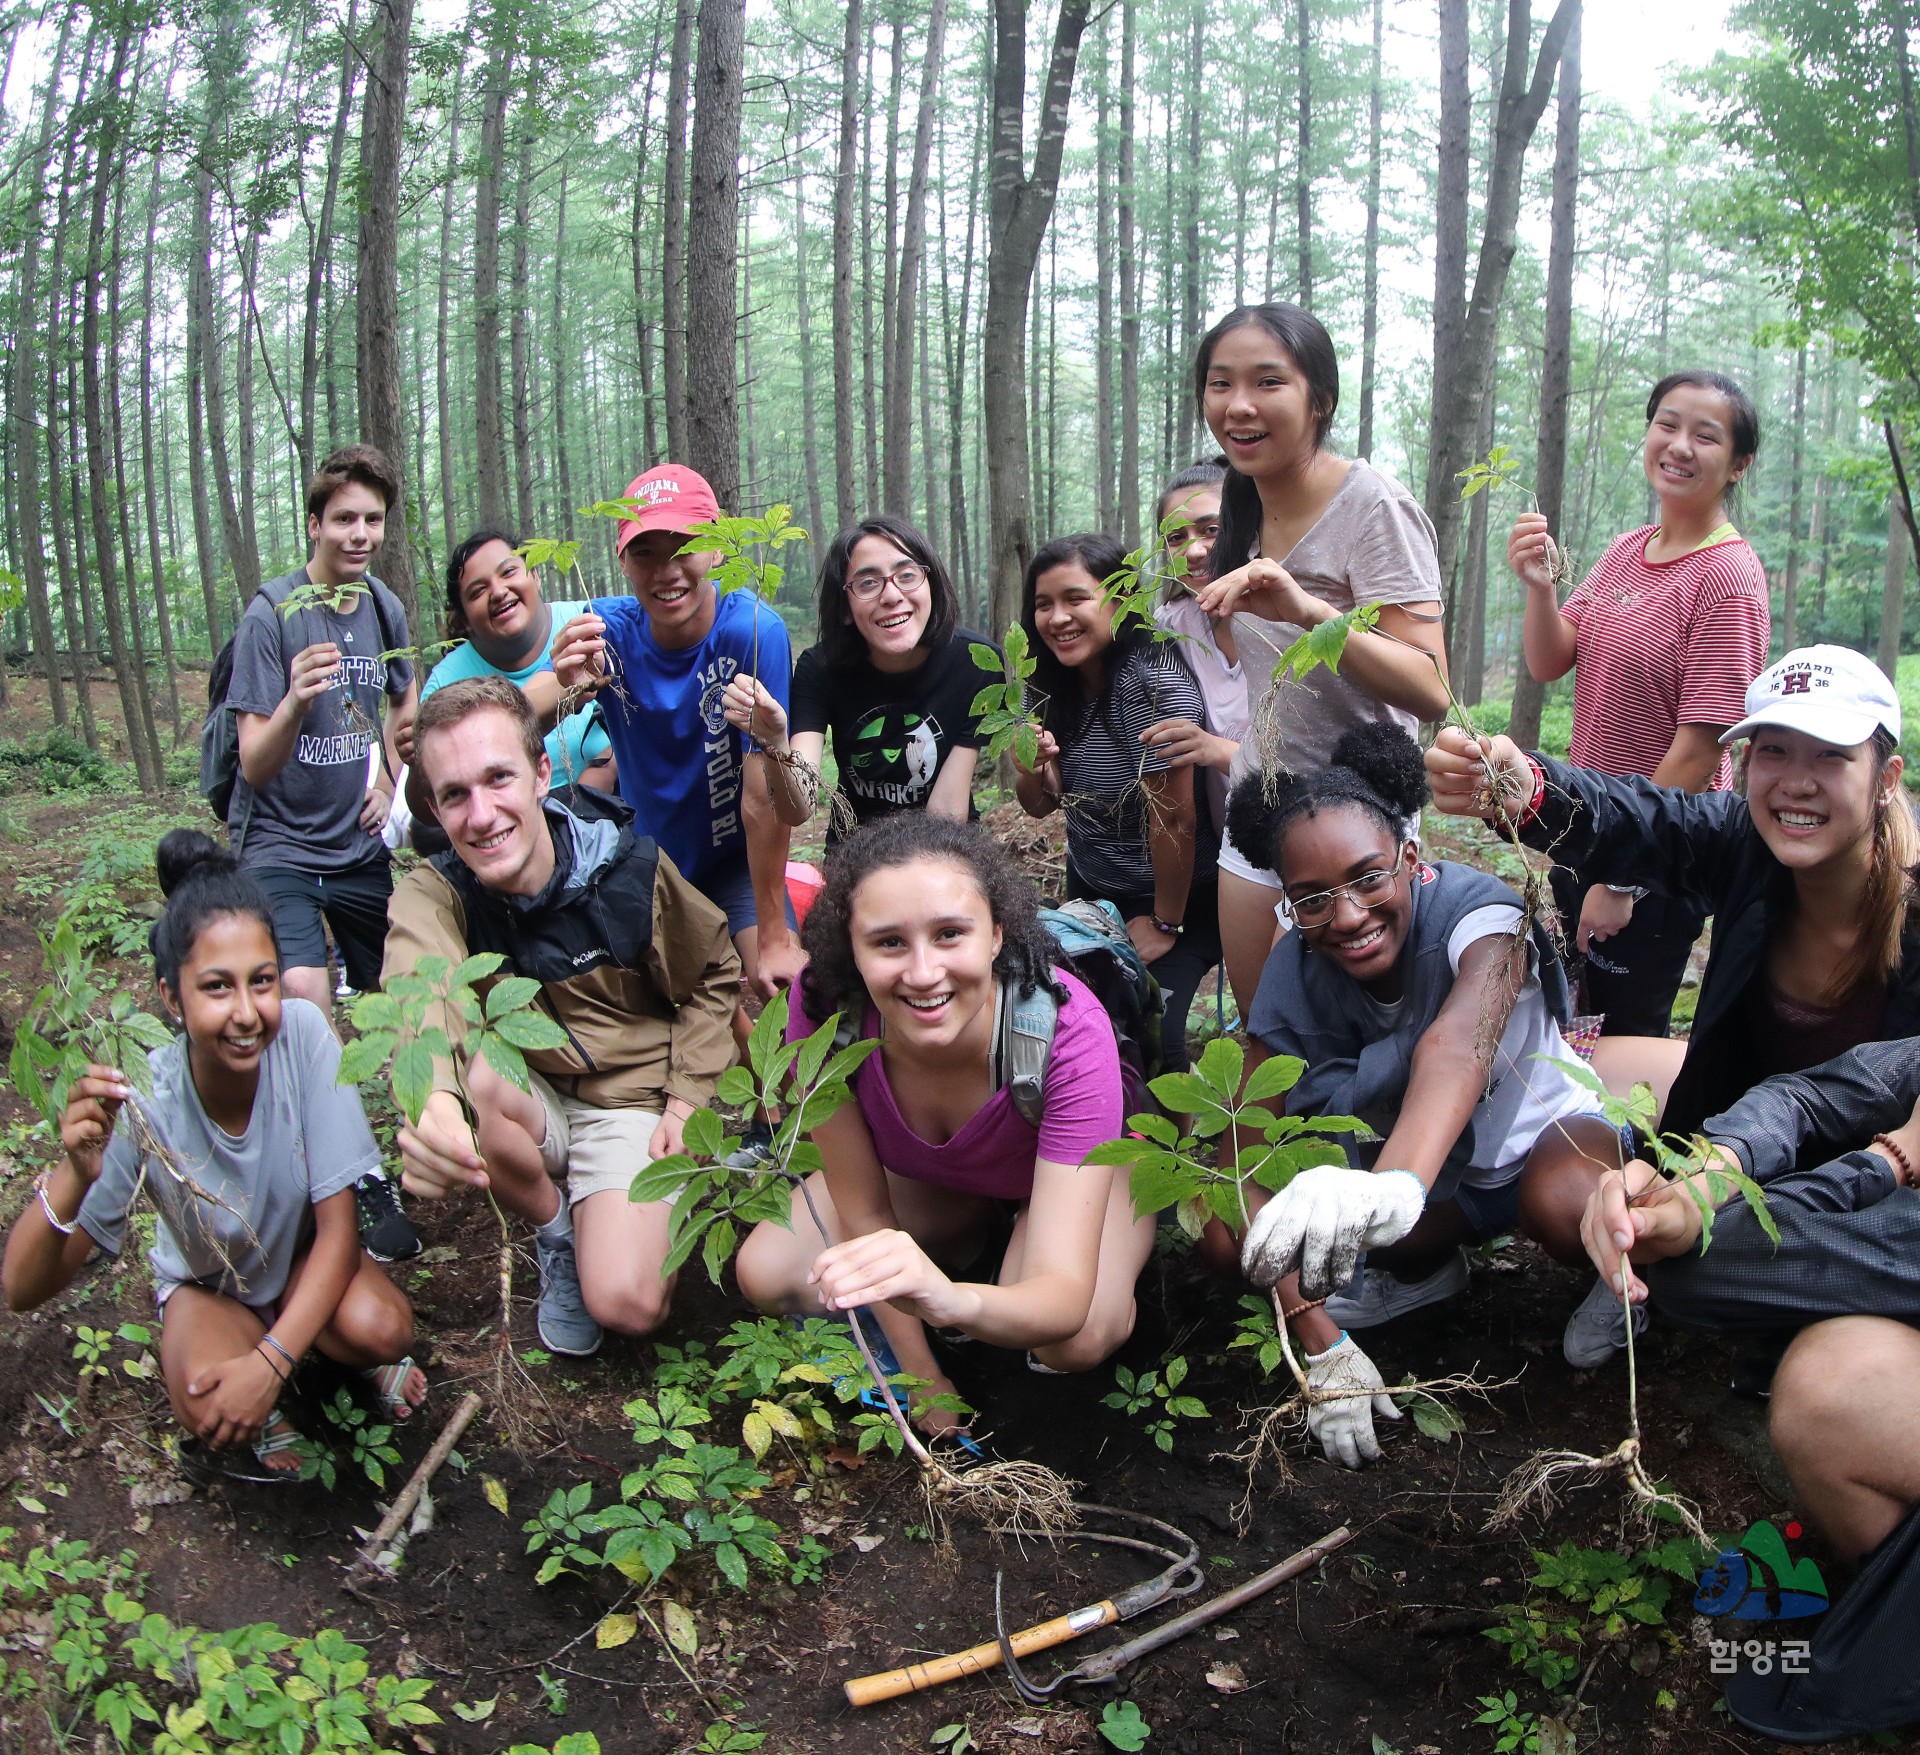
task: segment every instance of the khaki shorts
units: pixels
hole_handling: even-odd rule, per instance
[[[550,1177],[565,1181],[570,1206],[598,1193],[614,1191],[626,1196],[635,1175],[652,1160],[651,1139],[661,1117],[653,1112],[635,1108],[607,1108],[591,1105],[559,1092],[538,1073],[529,1072],[530,1087],[546,1109],[547,1125],[542,1147],[542,1161]]]

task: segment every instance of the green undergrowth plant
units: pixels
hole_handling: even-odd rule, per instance
[[[19,1747],[10,1737],[53,1736],[48,1748],[151,1751],[153,1755],[316,1755],[332,1751],[389,1752],[440,1719],[426,1702],[432,1684],[373,1671],[366,1650],[332,1629],[301,1637],[264,1622],[212,1633],[148,1609],[132,1551],[97,1558],[84,1541],[56,1540],[18,1555],[14,1529],[0,1525],[0,1625],[38,1629],[31,1640],[10,1640],[0,1663],[0,1746]]]
[[[1461,483],[1460,498],[1463,503],[1482,493],[1490,493],[1509,486],[1526,493],[1531,511],[1540,511],[1537,491],[1519,479],[1520,460],[1506,444],[1492,446],[1485,458],[1456,473],[1455,479]],[[1560,596],[1571,579],[1572,567],[1571,559],[1556,538],[1549,540],[1548,565],[1556,596]]]
[[[1139,1421],[1144,1432],[1160,1450],[1171,1455],[1178,1419],[1209,1419],[1208,1409],[1198,1398],[1180,1393],[1190,1368],[1185,1356],[1173,1356],[1158,1367],[1137,1373],[1125,1366],[1115,1366],[1117,1388],[1101,1398],[1103,1404]]]
[[[126,1342],[133,1350],[131,1356],[120,1358],[119,1364],[123,1374],[137,1381],[149,1381],[156,1375],[148,1350],[153,1344],[153,1333],[146,1325],[126,1321],[114,1329],[99,1329],[83,1324],[76,1326],[73,1356],[80,1364],[80,1376],[83,1383],[93,1379],[107,1379],[111,1374],[115,1341]]]
[[[436,1062],[458,1059],[469,1066],[477,1056],[502,1078],[523,1091],[530,1087],[525,1053],[563,1049],[568,1039],[561,1025],[540,1007],[540,983],[528,977],[499,974],[507,959],[499,953],[481,953],[455,963],[441,956],[422,957],[414,969],[387,982],[381,992],[365,994],[354,1001],[350,1015],[358,1035],[343,1048],[339,1077],[342,1083],[360,1085],[387,1071],[394,1101],[412,1124],[417,1125],[434,1090]],[[499,1230],[498,1274],[499,1315],[495,1349],[495,1386],[502,1417],[517,1423],[519,1399],[509,1393],[513,1383],[532,1384],[514,1357],[511,1334],[513,1250],[508,1220],[489,1187],[485,1193]],[[469,1127],[477,1127],[477,1113],[462,1084],[455,1093]]]
[[[328,1423],[347,1449],[349,1461],[375,1488],[384,1488],[387,1468],[398,1466],[402,1455],[393,1443],[394,1425],[370,1414],[343,1386],[323,1408]],[[333,1447],[320,1440],[302,1436],[294,1448],[300,1460],[299,1478],[303,1481],[317,1480],[330,1492],[337,1485],[338,1469]]]
[[[1036,768],[1043,715],[1040,706],[1033,704],[1029,684],[1036,667],[1024,626],[1015,622],[1003,635],[1001,652],[982,642],[971,643],[969,651],[974,666],[997,677],[977,692],[970,709],[984,742],[981,747],[983,765],[991,767],[1009,754],[1025,769]]]
[[[768,1221],[791,1227],[795,1191],[823,1248],[829,1236],[807,1182],[825,1163],[809,1134],[853,1097],[849,1080],[879,1044],[877,1039],[839,1041],[841,1017],[837,1012],[801,1042],[787,1043],[788,999],[783,993],[768,1004],[750,1032],[746,1064],[723,1073],[715,1093],[719,1102],[737,1113],[778,1115],[769,1150],[750,1156],[740,1153],[744,1132],[729,1132],[714,1110],[697,1111],[684,1125],[685,1152],[653,1161],[633,1178],[632,1201],[671,1200],[666,1271],[671,1273],[698,1253],[715,1285],[745,1226]],[[877,1391],[903,1448],[920,1467],[932,1514],[939,1519],[945,1507],[964,1505],[987,1519],[1034,1530],[1063,1530],[1074,1521],[1070,1484],[1035,1462],[994,1460],[959,1471],[938,1457],[910,1423],[901,1399],[879,1366],[858,1321],[845,1326],[861,1357],[868,1383]]]

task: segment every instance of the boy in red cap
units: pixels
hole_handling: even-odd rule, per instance
[[[721,556],[713,550],[683,553],[691,529],[720,516],[712,488],[696,471],[667,463],[642,474],[625,490],[635,514],[619,523],[615,548],[632,597],[597,600],[554,640],[550,661],[564,689],[586,683],[596,686],[617,760],[620,793],[681,872],[723,911],[749,981],[764,998],[795,976],[803,960],[790,926],[784,879],[790,833],[773,813],[767,756],[751,750],[723,716],[724,692],[735,675],[753,676],[786,708],[791,670],[790,646],[784,622],[749,589],[720,596],[709,575]]]

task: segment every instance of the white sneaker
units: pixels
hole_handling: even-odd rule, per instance
[[[1456,1250],[1439,1269],[1420,1281],[1403,1281],[1384,1268],[1362,1267],[1343,1290],[1328,1298],[1324,1307],[1329,1318],[1348,1331],[1377,1327],[1422,1307],[1450,1299],[1466,1288],[1470,1275],[1465,1253]]]
[[[1570,1316],[1563,1331],[1563,1355],[1570,1365],[1579,1369],[1592,1369],[1606,1364],[1626,1346],[1626,1319],[1619,1294],[1597,1276],[1590,1290]],[[1644,1334],[1649,1317],[1644,1303],[1633,1309],[1634,1335]]]

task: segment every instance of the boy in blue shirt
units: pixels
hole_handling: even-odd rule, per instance
[[[785,624],[748,589],[720,596],[709,575],[721,557],[717,551],[682,552],[692,528],[720,515],[711,486],[690,468],[668,463],[640,475],[625,491],[636,512],[617,526],[616,551],[633,596],[595,601],[561,630],[550,649],[552,666],[564,690],[585,683],[596,687],[617,763],[620,794],[635,811],[639,826],[660,845],[690,882],[724,911],[748,981],[764,999],[792,980],[803,962],[791,925],[784,884],[790,834],[772,809],[769,764],[724,718],[724,692],[736,675],[754,676],[785,708],[792,667]]]

